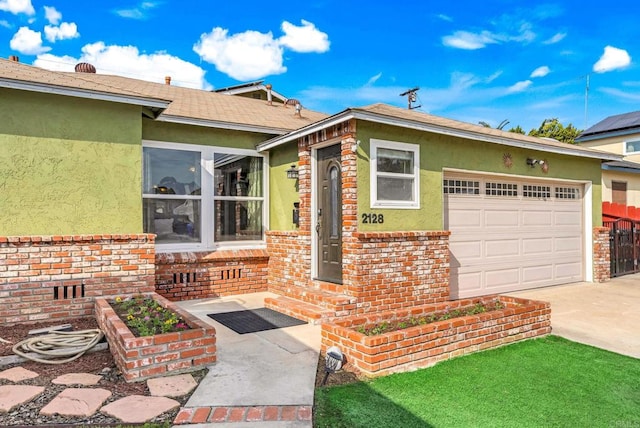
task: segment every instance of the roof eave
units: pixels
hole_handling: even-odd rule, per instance
[[[525,141],[510,139],[504,137],[487,135],[464,130],[446,127],[393,117],[372,112],[355,109],[349,109],[335,115],[284,135],[264,142],[257,146],[258,151],[265,151],[294,140],[298,138],[352,118],[423,131],[503,145],[560,154],[574,155],[589,158],[605,160],[621,160],[624,156],[603,152],[592,152],[579,149],[567,144],[567,147],[557,147],[531,141]]]
[[[162,114],[155,120],[162,122],[173,123],[197,126],[213,128],[225,129],[241,131],[274,135],[280,135],[285,134],[291,130],[289,129],[268,127],[230,122],[219,121],[186,117],[173,115]]]
[[[166,109],[172,101],[139,96],[115,94],[97,91],[53,85],[21,81],[10,79],[0,78],[0,87],[4,88],[59,95],[113,102],[137,105],[154,109]]]
[[[631,128],[616,130],[604,131],[600,132],[577,137],[575,141],[578,143],[598,140],[615,137],[634,134],[640,134],[640,128],[636,127],[635,128]]]

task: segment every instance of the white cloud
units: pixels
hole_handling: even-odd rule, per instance
[[[11,49],[20,53],[27,55],[37,55],[48,51],[52,48],[42,46],[42,40],[41,33],[32,30],[27,27],[21,27],[13,36],[10,42]]]
[[[555,35],[548,39],[544,41],[543,40],[543,44],[554,44],[559,42],[565,38],[567,34],[565,33],[556,33]]]
[[[532,78],[539,77],[543,77],[549,74],[551,69],[547,66],[541,66],[537,68],[530,74],[531,79]]]
[[[443,45],[455,48],[469,50],[474,50],[483,48],[490,44],[498,42],[490,32],[484,31],[478,34],[465,31],[456,31],[453,35],[445,36],[442,39]]]
[[[134,7],[127,9],[117,9],[113,12],[124,18],[133,19],[143,20],[148,18],[148,12],[153,9],[159,6],[159,2],[148,1],[144,1]]]
[[[511,86],[506,89],[507,93],[514,93],[521,92],[528,88],[533,82],[530,80],[524,80],[526,81],[522,81],[518,82]]]
[[[617,88],[600,88],[599,91],[603,92],[610,95],[614,96],[622,100],[637,102],[640,102],[640,93],[633,93],[626,90],[621,90]]]
[[[631,63],[631,58],[626,50],[621,49],[610,46],[605,46],[603,54],[598,61],[594,64],[593,69],[594,72],[601,73],[623,68],[627,66]]]
[[[76,38],[80,35],[77,30],[77,25],[74,23],[70,23],[64,22],[57,26],[46,25],[44,29],[45,36],[49,41],[53,43],[57,40],[62,40]]]
[[[35,15],[35,10],[31,4],[31,0],[0,0],[0,10],[4,11],[9,12],[16,15],[22,13],[29,15]]]
[[[248,31],[228,36],[228,30],[216,27],[209,33],[202,34],[199,41],[194,45],[193,49],[204,61],[214,64],[217,70],[224,73],[237,80],[251,80],[270,75],[283,73],[288,69],[283,64],[283,48],[273,37],[271,32],[266,34],[255,31]]]
[[[327,34],[318,30],[314,24],[305,20],[301,20],[302,26],[296,26],[286,21],[282,23],[281,28],[285,35],[279,38],[279,44],[296,52],[307,53],[311,52],[322,53],[328,51],[330,44]]]
[[[98,73],[119,75],[163,84],[165,76],[172,76],[172,84],[179,86],[209,90],[213,88],[204,78],[205,70],[181,59],[163,52],[158,52],[151,54],[143,54],[134,46],[105,45],[103,41],[85,45],[82,49],[82,55],[78,59],[67,56],[57,56],[49,54],[39,55],[34,62],[35,66],[58,71],[73,71],[75,65],[79,62],[87,62],[93,64],[96,68]]]
[[[381,72],[371,77],[367,82],[366,86],[369,86],[375,84],[376,81],[381,77],[383,73]]]
[[[444,21],[449,22],[453,22],[453,19],[449,16],[445,14],[438,14],[437,17],[438,18]]]
[[[44,6],[45,14],[45,16],[49,24],[56,25],[60,22],[62,18],[62,14],[54,7]]]
[[[4,20],[0,20],[0,27],[8,28],[12,28],[12,26],[8,21]]]

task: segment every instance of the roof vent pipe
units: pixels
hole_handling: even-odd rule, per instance
[[[15,62],[19,62],[19,57],[16,55],[10,55],[9,58],[10,61]]]
[[[165,84],[167,85],[171,85],[171,76],[165,76]]]
[[[267,101],[268,105],[272,105],[272,86],[271,84],[267,84],[265,87],[267,91]]]

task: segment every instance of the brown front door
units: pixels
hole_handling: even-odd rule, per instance
[[[318,209],[316,227],[318,251],[318,279],[336,283],[342,283],[342,206],[340,144],[321,149],[317,151],[318,169],[317,193],[318,197],[317,205]]]

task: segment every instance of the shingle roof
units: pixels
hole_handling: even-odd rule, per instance
[[[336,122],[340,122],[352,117],[357,119],[421,130],[447,135],[451,135],[474,140],[551,152],[575,155],[586,157],[610,160],[621,160],[622,156],[598,150],[561,142],[556,140],[523,135],[441,117],[414,110],[396,107],[385,104],[380,103],[361,107],[348,109],[335,115],[322,120],[318,123],[309,125],[301,129],[293,131],[286,135],[275,137],[258,145],[258,150],[266,150],[312,132]]]
[[[59,72],[47,70],[7,60],[0,60],[0,86],[6,82],[24,82],[52,87],[74,89],[94,93],[146,99],[169,102],[168,106],[158,115],[158,120],[195,123],[205,126],[227,127],[236,128],[243,125],[249,130],[254,128],[258,132],[279,134],[296,129],[325,118],[326,114],[304,109],[300,117],[294,116],[294,109],[285,107],[280,104],[268,105],[265,101],[225,95],[219,93],[139,80],[118,76],[100,74]]]
[[[578,139],[592,135],[616,131],[630,130],[635,128],[637,131],[640,127],[640,111],[639,111],[610,116],[592,126],[581,133]]]

